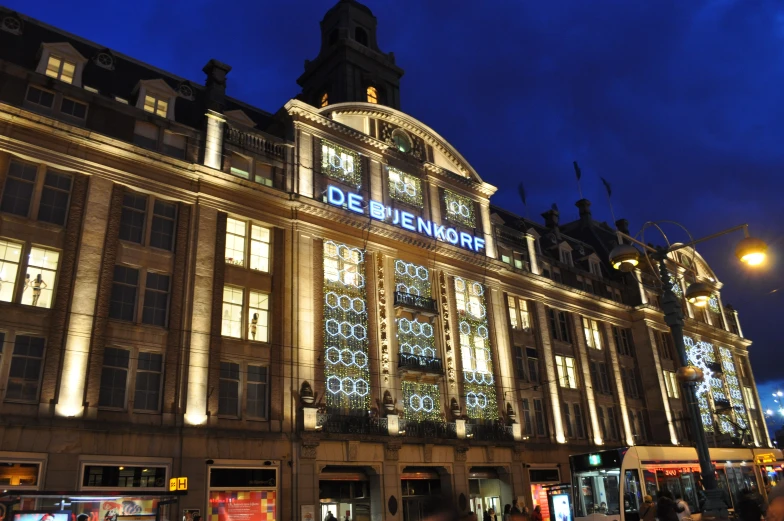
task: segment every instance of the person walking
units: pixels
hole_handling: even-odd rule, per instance
[[[639,511],[640,521],[655,521],[656,515],[656,506],[653,502],[651,495],[646,495],[642,504]]]
[[[688,505],[683,498],[681,493],[677,493],[675,499],[677,516],[679,521],[691,521],[691,514],[690,509]]]
[[[541,508],[538,504],[534,509],[531,517],[531,521],[543,521],[542,515],[541,512]]]
[[[683,511],[683,509],[677,506],[671,494],[668,490],[664,489],[659,491],[656,512],[656,516],[659,521],[679,521],[678,513]]]

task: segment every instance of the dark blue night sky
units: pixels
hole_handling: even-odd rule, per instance
[[[578,194],[571,162],[576,159],[582,167],[584,195],[593,201],[594,218],[612,220],[599,175],[612,183],[615,216],[628,218],[635,232],[648,220],[676,220],[698,237],[744,222],[771,245],[771,257],[764,271],[750,274],[735,259],[733,251],[740,233],[710,242],[700,250],[725,285],[722,299],[738,308],[745,335],[753,340],[752,363],[763,400],[784,381],[780,329],[784,320],[784,273],[779,260],[784,234],[783,168],[784,162],[784,7],[775,0],[661,0],[650,2],[563,0],[541,1],[366,0],[379,21],[378,42],[384,52],[394,51],[398,64],[406,71],[401,88],[402,108],[447,138],[488,182],[500,187],[492,202],[524,214],[515,186],[524,181],[533,219],[556,202],[564,220],[576,219]],[[141,0],[133,2],[80,1],[78,10],[72,2],[14,0],[7,3],[10,8],[196,82],[203,83],[202,66],[212,57],[232,65],[228,89],[231,96],[273,112],[298,93],[297,79],[305,61],[318,55],[320,19],[335,1]],[[686,237],[671,227],[673,242]]]

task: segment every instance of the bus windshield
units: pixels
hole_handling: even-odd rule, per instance
[[[601,469],[603,470],[580,471],[574,472],[574,484],[576,517],[584,517],[594,513],[598,513],[607,515],[620,514],[620,469]]]

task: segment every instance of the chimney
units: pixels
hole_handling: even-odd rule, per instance
[[[545,221],[545,226],[549,229],[557,229],[559,224],[559,210],[553,208],[541,214]]]
[[[222,162],[224,125],[226,121],[222,114],[225,100],[226,76],[231,69],[231,67],[212,58],[202,70],[207,75],[206,88],[206,133],[203,164],[214,169],[221,170]]]
[[[226,75],[230,72],[231,67],[212,58],[202,70],[207,76],[206,84],[207,100],[207,109],[217,112],[222,112],[225,99],[226,81]]]
[[[618,231],[627,235],[629,235],[629,223],[627,219],[622,218],[616,221],[615,224]]]
[[[579,216],[582,223],[588,225],[592,224],[592,215],[590,210],[591,202],[587,199],[584,198],[579,200],[575,204],[579,210]]]

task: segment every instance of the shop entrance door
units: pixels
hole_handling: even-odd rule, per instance
[[[491,521],[501,521],[503,517],[500,494],[500,480],[496,478],[491,478],[487,479],[481,478],[476,479],[469,479],[470,503],[478,521],[483,521],[485,512],[492,508],[495,514]]]

